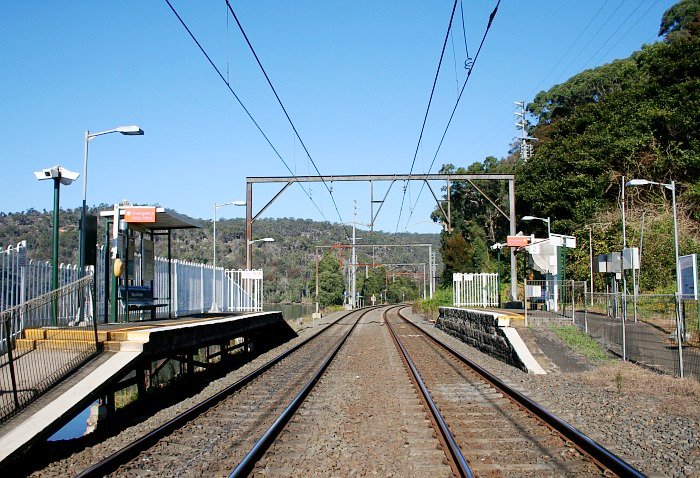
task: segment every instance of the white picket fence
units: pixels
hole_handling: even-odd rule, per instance
[[[455,307],[497,307],[499,302],[498,299],[498,274],[494,273],[453,273],[453,303]]]
[[[171,312],[174,316],[200,312],[206,312],[212,308],[214,293],[213,282],[216,278],[216,305],[219,310],[233,312],[248,312],[263,311],[263,270],[225,270],[218,266],[215,273],[211,265],[172,259],[170,265],[172,294],[168,290],[168,259],[156,257],[154,267],[154,296],[164,301],[171,295]],[[47,293],[51,290],[51,276],[52,266],[49,261],[35,261],[27,259],[28,252],[25,240],[14,246],[10,246],[0,251],[0,310],[4,310]],[[103,313],[105,297],[104,276],[104,261],[105,247],[98,246],[97,269],[90,267],[87,273],[95,273],[97,288],[96,294],[97,302],[95,309],[99,315]],[[79,279],[78,265],[62,264],[59,267],[59,287],[75,281]],[[135,273],[134,283],[141,284],[140,259],[137,253],[134,263]],[[166,307],[158,311],[160,316],[169,314]]]

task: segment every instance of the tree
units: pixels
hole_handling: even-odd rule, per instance
[[[688,36],[697,34],[700,21],[700,0],[682,0],[669,8],[663,15],[658,36],[665,36],[669,42],[677,38],[687,38]]]
[[[418,284],[411,277],[400,275],[398,276],[393,276],[390,280],[387,289],[387,296],[389,301],[396,303],[404,301],[410,301],[415,300],[418,296]]]
[[[471,260],[472,247],[467,242],[462,234],[457,233],[443,235],[441,248],[444,266],[443,279],[443,284],[452,284],[452,272],[466,272]]]
[[[343,304],[343,293],[345,289],[344,278],[337,259],[329,254],[325,254],[318,263],[319,291],[319,306],[326,307],[330,305],[339,305]],[[309,288],[315,292],[315,267],[311,275]]]

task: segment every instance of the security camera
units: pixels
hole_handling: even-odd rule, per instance
[[[53,167],[44,169],[40,171],[34,173],[37,180],[59,179],[62,185],[69,185],[79,177],[79,173],[68,170],[58,165]]]

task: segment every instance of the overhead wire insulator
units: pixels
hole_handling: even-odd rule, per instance
[[[469,57],[465,60],[464,67],[468,73],[470,73],[474,65],[474,60],[470,57]]]

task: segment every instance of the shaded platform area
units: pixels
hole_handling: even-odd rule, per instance
[[[21,459],[21,453],[33,444],[47,439],[93,402],[100,400],[105,406],[107,413],[114,412],[114,393],[127,387],[136,387],[140,399],[164,364],[172,360],[178,361],[184,373],[194,373],[195,369],[205,369],[238,354],[271,347],[288,340],[296,335],[284,320],[281,312],[262,312],[236,316],[221,314],[135,324],[100,324],[97,334],[103,351],[91,357],[69,377],[50,389],[25,409],[0,425],[0,466]],[[68,329],[45,328],[31,330],[22,346],[33,350],[31,354],[43,354],[47,364],[46,371],[39,371],[21,385],[31,391],[33,380],[43,380],[42,373],[50,373],[53,365],[70,356],[72,352],[61,348],[60,334],[73,333]],[[8,393],[8,389],[1,383],[1,393]]]

